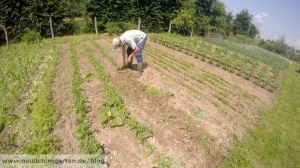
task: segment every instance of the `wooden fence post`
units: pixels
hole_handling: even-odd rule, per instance
[[[50,16],[50,22],[49,20],[50,24],[50,28],[52,37],[53,40],[55,38],[54,35],[52,23],[52,16]]]
[[[97,18],[95,17],[94,17],[94,23],[96,34],[97,36],[98,34],[97,22]]]
[[[141,22],[141,18],[139,16],[138,21],[138,30],[140,30]]]
[[[193,30],[194,32],[193,27],[193,26],[192,24],[190,37],[194,36],[193,35]]]
[[[5,37],[7,44],[8,47],[8,37],[7,32],[4,24],[3,27],[5,33]]]
[[[170,35],[171,31],[172,19],[169,24],[169,28],[168,32]]]

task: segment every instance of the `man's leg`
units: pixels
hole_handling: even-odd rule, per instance
[[[139,77],[141,76],[143,71],[142,64],[143,60],[142,55],[142,51],[144,47],[147,40],[147,38],[148,37],[144,38],[142,42],[140,42],[137,46],[139,49],[137,53],[136,54],[136,58],[138,63],[137,68],[137,72],[136,76]]]

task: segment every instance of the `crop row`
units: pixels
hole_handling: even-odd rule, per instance
[[[104,153],[104,151],[102,145],[96,142],[91,132],[89,131],[90,123],[86,116],[87,111],[88,113],[88,108],[86,107],[84,97],[80,90],[81,79],[79,74],[78,65],[77,59],[78,55],[75,50],[75,44],[71,42],[70,49],[71,58],[72,72],[72,96],[74,104],[74,108],[77,115],[78,120],[78,124],[76,125],[75,132],[78,140],[80,141],[81,145],[81,149],[83,153],[88,154],[100,154]]]
[[[125,106],[121,98],[116,91],[113,85],[109,84],[109,80],[107,75],[100,75],[102,74],[106,74],[105,71],[100,63],[101,61],[97,60],[93,55],[91,50],[85,45],[86,48],[89,53],[90,60],[97,69],[97,76],[106,76],[102,80],[103,83],[106,83],[107,86],[104,87],[107,92],[112,92],[106,96],[107,100],[102,103],[102,107],[100,110],[100,120],[104,126],[115,126],[115,122],[117,125],[117,122],[113,121],[114,116],[120,115],[120,112],[125,113],[125,123],[127,123],[133,132],[135,136],[138,141],[142,141],[144,145],[143,151],[146,157],[153,156],[153,162],[163,167],[171,167],[173,160],[169,158],[155,148],[152,144],[148,142],[147,138],[154,135],[152,129],[145,125],[139,122],[131,116],[128,110]],[[116,63],[115,59],[106,53],[102,47],[97,43],[93,42],[94,46],[99,49],[104,58],[108,60],[111,64],[117,67],[117,63]],[[152,92],[159,92],[151,87],[144,86],[145,90],[149,92],[149,94],[156,94]],[[159,97],[159,101],[163,98]],[[164,94],[171,94],[169,93],[161,93]],[[109,121],[112,121],[110,124]],[[111,115],[110,117],[107,115]]]
[[[183,52],[196,58],[201,56],[201,60],[217,66],[221,67],[225,70],[247,79],[252,81],[259,86],[268,90],[272,92],[278,88],[279,69],[270,68],[267,66],[262,64],[257,61],[250,59],[246,57],[219,47],[215,47],[210,44],[200,41],[194,38],[185,38],[178,36],[174,37],[161,34],[153,34],[151,37],[152,40],[168,47]]]
[[[146,125],[139,122],[130,115],[130,113],[127,108],[126,108],[122,99],[117,92],[115,87],[109,82],[108,76],[103,67],[100,63],[95,57],[92,50],[86,45],[85,44],[86,51],[87,49],[89,59],[90,61],[96,69],[97,74],[98,78],[102,81],[104,90],[106,94],[105,99],[102,103],[101,105],[99,119],[101,123],[104,127],[113,127],[123,125],[126,121],[134,134],[137,140],[142,141],[153,135],[153,133],[152,129],[147,126]]]
[[[220,98],[216,96],[208,96],[205,94],[202,80],[196,80],[185,75],[181,72],[176,72],[176,71],[171,68],[173,67],[166,66],[165,62],[154,57],[156,56],[152,55],[151,54],[151,58],[148,60],[149,65],[168,77],[170,80],[179,84],[191,91],[196,97],[197,99],[200,96],[205,99],[212,103],[216,108],[220,108],[220,103],[221,103],[227,104],[223,102],[229,102],[228,97],[222,99],[227,101],[222,101],[218,99]],[[213,95],[215,95],[219,94],[215,90],[211,90],[211,91],[216,93]]]
[[[195,66],[193,63],[186,61],[182,59],[175,58],[175,57],[167,53],[160,50],[154,49],[151,48],[150,50],[146,49],[145,51],[149,52],[152,56],[158,58],[164,65],[169,67],[175,70],[176,72],[181,73],[186,77],[188,77],[193,80],[195,80],[209,88],[214,90],[216,87],[221,90],[225,91],[225,89],[223,86],[229,85],[228,84],[225,80],[218,76],[204,70],[200,70],[202,71],[198,73],[197,74],[193,72],[193,70]]]
[[[14,109],[18,103],[20,97],[23,91],[27,89],[27,84],[31,76],[38,71],[36,71],[38,65],[41,61],[45,59],[45,54],[47,57],[49,53],[45,48],[44,44],[34,44],[29,47],[25,44],[14,45],[6,48],[1,47],[0,60],[0,95],[1,95],[0,102],[0,133],[5,125],[10,123],[13,118],[11,113]]]
[[[59,51],[60,47],[56,47],[52,56],[51,54],[52,59],[49,59],[49,62],[45,63],[46,69],[43,73],[39,74],[39,80],[38,89],[34,91],[36,96],[30,106],[27,106],[27,110],[30,114],[28,121],[28,126],[30,133],[30,140],[23,144],[22,153],[31,154],[48,154],[53,153],[56,148],[56,143],[57,143],[55,138],[52,134],[53,127],[56,121],[57,117],[56,109],[54,103],[52,96],[52,92],[51,85],[55,77],[55,68],[58,63]]]
[[[204,42],[216,44],[216,45],[221,46],[241,54],[250,58],[250,59],[254,59],[264,63],[273,67],[279,70],[286,70],[289,63],[289,60],[284,57],[275,54],[258,47],[250,45],[247,45],[229,41],[227,40],[211,38],[201,38],[200,40]]]
[[[159,50],[151,48],[152,47],[146,46],[149,48],[145,48],[145,52],[150,56],[146,58],[149,65],[168,77],[168,79],[177,83],[181,85],[189,90],[194,93],[196,97],[201,96],[201,98],[205,99],[218,109],[221,107],[220,103],[230,108],[240,114],[244,111],[236,108],[242,108],[246,105],[248,100],[244,102],[238,101],[232,101],[232,96],[243,96],[244,92],[236,92],[237,88],[233,86],[220,77],[216,75],[203,70],[196,72],[191,69],[186,70],[180,68],[179,63],[183,60],[175,57],[169,54]],[[243,114],[242,113],[243,117],[247,117],[247,114]],[[209,91],[211,96],[208,96],[207,91]],[[171,59],[168,57],[174,57]]]
[[[152,49],[148,49],[144,50],[146,51],[150,54],[152,58],[156,58],[154,59],[162,64],[159,65],[166,67],[164,68],[169,68],[174,70],[178,76],[182,74],[182,78],[186,78],[189,80],[187,81],[192,81],[197,82],[193,85],[197,85],[198,88],[203,90],[204,89],[203,85],[205,88],[209,88],[212,91],[219,90],[223,92],[228,93],[229,91],[224,87],[227,86],[228,88],[228,83],[225,82],[222,78],[215,75],[206,71],[201,72],[197,73],[193,72],[194,68],[188,67],[190,66],[184,67],[182,67],[178,64],[185,64],[189,63],[189,65],[193,65],[194,64],[187,62],[189,61],[184,61],[181,59],[176,58],[171,55],[160,50],[150,48]]]

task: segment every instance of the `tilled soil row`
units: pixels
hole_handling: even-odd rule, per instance
[[[179,96],[175,95],[176,99],[172,99],[171,101],[175,107],[189,113],[191,108],[191,103],[195,106],[201,107],[206,115],[205,119],[201,121],[206,124],[208,132],[218,137],[222,135],[226,137],[221,137],[219,143],[224,145],[224,142],[231,142],[236,138],[241,139],[245,133],[245,128],[253,126],[257,121],[258,116],[259,117],[258,109],[265,104],[270,105],[272,102],[273,95],[266,91],[252,84],[252,83],[223,70],[222,69],[200,61],[200,60],[157,44],[148,40],[146,48],[149,45],[157,50],[159,49],[174,56],[175,59],[183,60],[192,62],[196,66],[192,72],[196,74],[205,71],[214,74],[223,78],[224,87],[229,90],[230,94],[234,95],[233,99],[240,107],[233,107],[237,109],[236,112],[230,113],[229,112],[234,110],[223,105],[216,113],[216,109],[213,104],[202,99],[198,100],[188,94],[184,93]],[[143,76],[138,80],[144,83],[160,87],[171,91],[175,86],[176,89],[172,92],[177,93],[182,92],[182,88],[178,88],[178,85],[172,85],[174,87],[170,87],[170,82],[167,83],[164,77],[170,74],[166,73],[157,72],[151,73],[155,71],[151,66],[146,68]],[[115,57],[120,54],[119,51],[116,52],[110,49],[112,47],[103,47],[110,56]],[[144,59],[146,63],[153,58],[144,51]],[[100,40],[99,43],[109,46],[111,45],[108,39]],[[212,95],[206,92],[204,98],[212,96]],[[172,79],[176,80],[176,72],[174,72]],[[189,97],[184,100],[182,95],[189,95]],[[121,57],[116,61],[119,61],[119,65],[121,65]],[[162,66],[158,66],[154,63],[156,67],[163,69]],[[190,84],[190,82],[186,82],[186,86]],[[229,137],[231,138],[224,138]]]
[[[195,140],[201,136],[207,139],[214,138],[209,136],[203,128],[201,123],[195,123],[193,119],[186,113],[178,110],[171,106],[166,99],[164,104],[160,104],[157,97],[148,96],[143,86],[143,84],[137,81],[132,71],[128,69],[118,73],[111,73],[110,80],[120,91],[122,99],[123,99],[126,106],[134,117],[141,121],[141,122],[149,124],[154,130],[154,134],[152,138],[149,138],[149,142],[159,150],[164,152],[168,156],[174,160],[179,160],[188,167],[198,166],[207,167],[216,164],[216,160],[220,160],[220,155],[214,148],[214,142],[209,141],[207,147],[202,142]],[[110,65],[104,57],[98,56],[99,61],[104,63],[105,67],[109,72],[113,72],[116,68]],[[108,43],[103,40],[97,40],[98,45],[104,45]],[[95,55],[101,55],[95,48],[94,51]],[[104,50],[110,55],[113,55],[108,50]],[[170,116],[165,118],[163,117],[169,115]],[[188,128],[190,124],[190,128]]]
[[[91,123],[90,131],[94,132],[95,140],[103,144],[106,156],[107,156],[109,167],[153,167],[150,158],[145,158],[142,153],[143,147],[140,143],[138,143],[130,129],[127,125],[119,127],[109,129],[107,128],[103,128],[99,121],[99,111],[101,103],[104,99],[106,94],[103,88],[101,80],[98,79],[96,75],[96,71],[94,67],[90,62],[87,57],[87,52],[83,46],[86,43],[84,43],[76,48],[82,55],[78,60],[80,71],[82,76],[88,73],[90,75],[84,81],[81,85],[81,89],[83,93],[86,98],[86,103],[89,108],[89,112],[87,116]],[[87,47],[93,47],[89,42]]]
[[[257,98],[249,93],[242,90],[237,86],[234,86],[225,81],[220,77],[214,74],[211,74],[203,70],[199,71],[194,69],[196,68],[191,68],[186,70],[182,69],[179,72],[170,68],[166,67],[171,72],[177,76],[181,75],[181,78],[186,77],[187,80],[185,85],[188,85],[188,83],[193,83],[194,86],[199,87],[200,91],[202,92],[202,96],[207,95],[212,95],[217,99],[218,104],[224,104],[224,106],[229,106],[231,111],[236,112],[235,116],[243,112],[247,109],[251,108],[252,106],[246,107],[254,101],[261,103]],[[159,53],[155,54],[151,48],[149,52],[146,52],[155,60],[156,64],[160,64],[160,67],[164,67],[164,63],[168,64],[173,66],[171,67],[179,67],[178,64],[181,60],[177,60],[172,58],[173,60],[171,61],[161,56],[156,57]],[[247,115],[250,113],[245,113],[241,116],[245,116],[251,119],[252,115]],[[244,97],[243,94],[248,94],[248,97]],[[208,77],[208,75],[215,76],[213,77]],[[220,100],[224,99],[225,103]],[[204,91],[207,94],[203,94]],[[240,101],[242,97],[243,101]],[[200,78],[199,80],[198,82],[198,78]],[[167,54],[162,54],[165,55]],[[248,124],[250,123],[245,123]]]
[[[71,81],[72,71],[71,73],[70,49],[70,45],[71,44],[67,43],[62,44],[61,54],[58,65],[56,68],[56,76],[52,85],[54,101],[55,103],[58,115],[58,120],[55,125],[53,132],[53,134],[57,137],[59,141],[59,145],[60,145],[55,153],[64,154],[78,154],[80,151],[80,144],[77,139],[74,131],[77,124],[77,118],[76,114],[74,110],[71,92],[72,85]]]
[[[221,101],[223,100],[223,95],[227,96],[226,99],[231,100],[226,103],[217,103],[222,105],[218,112],[225,115],[222,117],[228,118],[234,122],[239,122],[244,121],[244,124],[240,124],[242,127],[242,129],[252,127],[258,122],[260,114],[258,110],[264,106],[269,106],[273,104],[274,95],[264,89],[260,88],[248,81],[231,73],[222,70],[207,63],[202,62],[198,59],[192,57],[170,49],[152,42],[148,43],[150,49],[155,48],[153,50],[161,49],[163,52],[173,56],[172,60],[181,60],[190,62],[194,64],[195,66],[193,70],[189,72],[196,75],[202,72],[208,72],[214,76],[218,76],[222,79],[221,83],[227,91],[224,93],[223,90],[213,96],[216,97]],[[209,95],[215,94],[213,93],[206,92],[205,97],[209,97]],[[152,59],[153,51],[151,56],[151,53],[148,58]],[[173,71],[173,74],[178,74],[178,72]],[[190,79],[186,82],[189,83]],[[164,57],[160,57],[161,60]],[[210,90],[212,90],[210,86]]]
[[[190,75],[195,76],[201,72],[197,72],[189,70],[184,72],[179,72],[169,67],[163,63],[172,61],[164,60],[153,55],[153,53],[147,58],[147,62],[153,67],[165,75],[172,78],[173,81],[179,83],[185,87],[190,90],[191,94],[195,94],[201,103],[209,102],[209,105],[216,109],[218,113],[222,115],[222,118],[228,119],[233,125],[239,126],[240,130],[243,130],[244,128],[251,127],[257,122],[259,115],[256,111],[259,106],[262,106],[262,102],[260,100],[249,93],[241,90],[240,88],[235,88],[229,84],[222,86],[223,90],[219,90],[217,87],[215,90],[210,87],[207,87],[201,83],[199,83],[196,79],[186,78],[186,72]],[[173,62],[168,64],[174,64],[176,67],[176,63]]]
[[[204,69],[205,70],[222,77],[224,79],[225,79],[226,83],[230,83],[233,86],[237,86],[243,90],[248,92],[258,98],[266,104],[268,105],[272,105],[274,101],[274,95],[266,90],[262,88],[257,87],[257,85],[253,84],[253,83],[238,76],[232,73],[225,71],[220,67],[215,66],[210,64],[206,62],[202,62],[200,59],[190,56],[178,51],[173,50],[162,45],[153,42],[149,40],[148,42],[147,40],[147,44],[157,49],[163,50],[165,52],[170,54],[176,58],[178,59],[187,60],[195,64],[195,69],[198,70]]]
[[[252,126],[251,120],[255,120],[250,115],[256,116],[256,114],[250,114],[262,104],[262,100],[258,99],[254,101],[260,103],[249,111],[249,117],[239,112],[235,112],[231,109],[231,116],[226,119],[229,109],[224,106],[218,110],[213,109],[212,105],[207,105],[207,102],[196,99],[187,92],[177,85],[172,82],[165,80],[164,76],[171,74],[174,79],[182,80],[182,77],[176,76],[176,72],[156,71],[150,66],[144,66],[144,73],[137,81],[142,83],[135,83],[134,73],[135,65],[132,71],[128,70],[116,72],[116,67],[111,65],[97,50],[93,48],[95,55],[99,55],[99,60],[104,63],[105,67],[110,75],[110,80],[120,91],[122,98],[132,114],[136,118],[142,122],[150,123],[151,127],[155,130],[153,138],[148,139],[154,146],[160,150],[166,151],[166,155],[174,159],[178,158],[180,151],[188,156],[188,153],[180,148],[170,147],[175,149],[166,150],[166,146],[159,144],[168,140],[160,141],[160,134],[162,117],[165,112],[161,109],[170,109],[170,111],[175,111],[175,119],[171,119],[167,123],[177,122],[177,117],[180,122],[171,124],[173,127],[164,126],[164,132],[170,132],[161,135],[172,137],[177,141],[184,139],[189,139],[186,133],[177,130],[181,128],[185,128],[192,122],[206,134],[214,139],[211,145],[217,151],[217,155],[221,153],[220,151],[226,149],[229,144],[244,137],[246,128]],[[153,104],[158,100],[152,100],[144,91],[143,85],[153,86],[164,89],[170,92],[174,93],[174,97],[170,98],[161,106],[158,104]],[[115,59],[118,65],[122,66],[122,59],[120,56],[120,49],[113,50],[108,39],[102,39],[96,41],[108,55]],[[240,96],[240,92],[247,88],[241,87],[224,77],[224,88],[227,89],[236,96]],[[203,111],[205,117],[199,118],[190,118],[191,111],[192,107],[200,107]],[[162,66],[154,62],[154,58],[146,52],[144,52],[144,61],[149,62],[158,67]],[[230,78],[237,78],[228,73],[221,72],[214,67],[212,73],[217,75],[230,76]],[[246,102],[242,102],[244,107],[245,105],[253,106],[252,98],[256,98],[257,92],[254,95],[248,94],[249,100]],[[198,73],[203,71],[197,67],[203,62],[193,60],[196,68],[190,71],[193,73]],[[197,156],[198,162],[189,161],[202,166],[209,162],[210,156],[203,154],[209,158],[201,162]],[[179,55],[174,55],[179,59],[190,60],[189,56]],[[210,72],[211,65],[204,65],[205,71]],[[153,43],[149,42],[151,46],[157,49],[161,47]],[[212,151],[208,148],[203,149],[203,142],[200,151]],[[184,163],[189,159],[181,158]],[[208,92],[205,92],[206,96],[212,95]],[[218,156],[211,160],[217,161]],[[244,90],[246,95],[248,90]],[[174,155],[175,151],[177,151],[177,155]],[[174,128],[175,125],[179,127]],[[168,142],[172,143],[172,140]]]
[[[217,137],[217,142],[222,146],[231,142],[235,139],[236,136],[240,138],[243,130],[238,127],[237,121],[233,123],[228,122],[224,118],[223,114],[219,114],[216,109],[211,103],[206,101],[201,98],[202,101],[199,101],[199,99],[195,99],[190,93],[183,89],[178,84],[171,83],[168,81],[161,79],[162,72],[155,71],[151,66],[145,68],[144,73],[140,79],[143,83],[150,85],[158,86],[158,87],[176,94],[174,94],[174,98],[170,100],[170,104],[178,109],[178,110],[183,111],[187,114],[191,113],[192,108],[197,107],[201,107],[205,115],[205,119],[196,119],[201,123],[205,123],[206,130],[210,133],[211,136]],[[109,47],[103,47],[106,52],[113,57],[120,54],[112,50],[109,50]],[[107,40],[98,40],[98,43],[106,46],[110,45]],[[144,59],[149,63],[150,56],[145,54]],[[174,79],[180,79],[175,76],[173,74]],[[176,83],[178,81],[172,81]],[[211,96],[206,94],[205,96]],[[169,85],[172,84],[172,87]],[[186,84],[189,85],[189,83]]]

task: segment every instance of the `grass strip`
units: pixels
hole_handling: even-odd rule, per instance
[[[261,122],[257,126],[257,128],[251,131],[249,138],[233,147],[225,158],[225,162],[220,166],[221,168],[232,167],[298,167],[300,164],[299,150],[300,152],[300,133],[299,129],[300,117],[300,74],[296,72],[300,65],[294,62],[295,63],[290,64],[282,85],[280,88],[278,95],[277,105],[269,109],[264,110]]]

